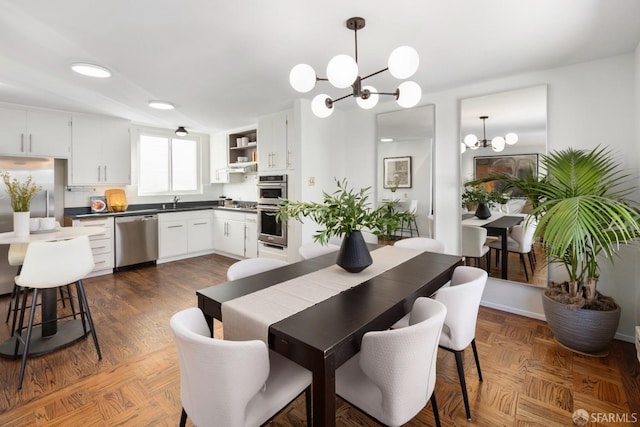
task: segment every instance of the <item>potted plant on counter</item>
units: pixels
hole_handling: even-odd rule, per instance
[[[481,181],[497,179],[507,181],[510,186],[520,188],[534,204],[531,216],[537,218],[535,236],[542,240],[549,262],[562,265],[569,279],[562,283],[551,282],[543,293],[543,308],[550,328],[559,343],[577,352],[593,355],[605,354],[618,326],[620,315],[620,308],[612,298],[601,295],[596,289],[599,276],[600,263],[604,261],[614,263],[619,247],[640,237],[640,211],[628,197],[636,188],[607,148],[597,147],[589,152],[572,149],[560,150],[542,156],[541,161],[545,176],[538,180],[527,178],[521,179],[502,174],[493,174]]]
[[[401,220],[408,214],[401,212],[397,212],[389,208],[388,204],[393,202],[384,203],[376,209],[372,208],[368,200],[370,187],[363,188],[358,191],[349,188],[346,179],[340,181],[336,179],[337,190],[330,194],[323,191],[323,202],[303,202],[284,199],[276,215],[277,221],[285,221],[291,218],[301,221],[305,216],[324,227],[314,234],[314,240],[326,245],[331,237],[341,237],[343,241],[337,259],[337,264],[349,272],[358,272],[363,270],[373,262],[361,232],[368,231],[376,235],[385,235],[399,229]]]
[[[7,171],[0,171],[0,176],[5,184],[6,190],[10,197],[10,201],[13,212],[14,233],[18,236],[25,236],[29,234],[30,229],[29,222],[30,212],[29,212],[31,200],[38,192],[42,190],[41,186],[34,184],[31,174],[23,184],[15,178],[12,179],[10,175]]]
[[[480,184],[474,185],[468,185],[468,182],[462,194],[462,200],[464,205],[467,209],[476,207],[475,216],[481,219],[485,219],[491,216],[490,208],[498,204],[503,204],[507,202],[509,198],[508,194],[496,191],[488,191],[485,186]]]

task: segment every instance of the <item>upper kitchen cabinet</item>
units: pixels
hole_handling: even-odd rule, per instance
[[[210,136],[210,183],[229,183],[229,176],[227,171],[228,167],[228,152],[227,133],[218,133]]]
[[[50,111],[17,109],[5,107],[0,107],[0,155],[64,158],[69,158],[71,142],[71,119],[70,114]]]
[[[293,153],[295,149],[293,137],[293,111],[285,111],[261,118],[258,123],[258,127],[257,138],[259,142],[258,159],[258,168],[261,173],[282,171],[295,169],[295,165],[293,161]]]
[[[131,183],[131,145],[129,128],[131,122],[121,119],[81,115],[74,115],[72,125],[72,145],[68,181],[69,185],[126,185]]]

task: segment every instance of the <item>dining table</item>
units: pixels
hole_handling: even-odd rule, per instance
[[[312,398],[313,426],[334,426],[336,405],[335,384],[335,370],[359,351],[362,336],[370,331],[387,329],[409,312],[416,298],[430,296],[449,281],[455,268],[463,263],[460,256],[368,244],[374,261],[371,266],[359,273],[347,273],[336,265],[336,253],[327,254],[240,279],[197,290],[198,307],[202,310],[212,332],[214,320],[222,321],[224,339],[263,339],[270,349],[312,371]],[[239,309],[246,318],[229,315]],[[289,310],[300,301],[308,301],[297,309]],[[273,323],[261,325],[263,318],[270,318]],[[233,331],[236,337],[227,337]],[[275,318],[271,312],[280,313]]]
[[[520,224],[524,220],[525,214],[507,215],[500,213],[494,213],[488,218],[484,219],[480,219],[471,214],[463,214],[462,225],[468,225],[479,226],[485,228],[488,236],[498,236],[501,240],[501,278],[506,280],[508,273],[508,243],[507,238],[509,233],[513,226]]]
[[[62,322],[58,321],[57,306],[57,288],[41,289],[42,300],[41,305],[41,312],[42,324],[35,327],[31,337],[29,351],[29,355],[38,355],[50,352],[70,344],[86,336],[87,332],[83,327],[81,319],[71,319]],[[44,230],[26,235],[17,235],[13,232],[6,232],[0,233],[0,244],[27,244],[40,241],[51,241],[71,239],[82,236],[91,236],[105,233],[106,228],[97,226],[95,227],[59,227],[49,230]],[[10,337],[0,345],[0,357],[14,358],[16,338]],[[19,345],[18,356],[22,354],[23,345]]]

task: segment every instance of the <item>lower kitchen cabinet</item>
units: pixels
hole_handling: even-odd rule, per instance
[[[214,248],[213,243],[213,214],[211,210],[200,210],[196,211],[165,213],[158,213],[159,235],[159,258],[158,262],[170,261],[178,259],[201,255],[212,252]]]
[[[214,249],[219,252],[240,257],[245,257],[249,258],[257,256],[257,235],[256,214],[215,210],[214,215],[213,227]]]
[[[114,264],[114,221],[113,217],[103,217],[99,218],[88,218],[74,219],[71,226],[78,227],[90,227],[92,226],[105,228],[105,232],[97,235],[89,236],[90,243],[92,250],[95,265],[93,271],[89,276],[94,276],[113,273]]]

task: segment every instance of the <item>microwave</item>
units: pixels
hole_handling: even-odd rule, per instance
[[[287,175],[265,175],[263,176],[259,176],[257,185],[258,189],[258,205],[276,205],[280,203],[280,199],[284,199],[287,198]]]

